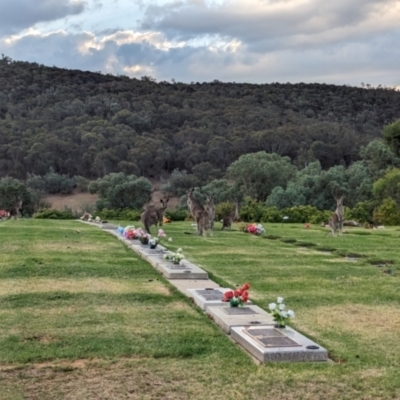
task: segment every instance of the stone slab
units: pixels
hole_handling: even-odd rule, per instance
[[[163,259],[159,260],[154,257],[149,257],[147,258],[155,259],[153,264],[158,271],[162,273],[165,278],[170,279],[208,279],[208,275],[206,271],[205,271],[193,264],[185,260],[183,264],[183,269],[180,265],[177,269],[177,266],[172,263],[167,261]]]
[[[138,249],[146,255],[151,256],[160,256],[162,257],[168,250],[164,247],[160,245],[156,245],[158,246],[154,249],[151,249],[149,245],[144,245],[139,242],[140,244],[140,246],[138,246]]]
[[[246,305],[243,309],[251,310],[251,312],[246,313],[235,307],[231,308],[228,306],[210,306],[206,308],[206,312],[215,323],[222,328],[225,332],[229,334],[234,326],[255,326],[274,325],[275,323],[272,316],[264,310],[255,305]],[[237,314],[229,314],[231,309],[234,313],[236,309]]]
[[[289,327],[282,329],[276,329],[272,326],[255,327],[241,326],[236,326],[231,328],[231,334],[232,338],[256,358],[261,362],[282,361],[289,361],[293,362],[302,361],[328,361],[328,354],[326,349]]]
[[[115,230],[119,227],[117,225],[109,223],[99,223],[95,225],[99,226],[101,229],[106,230]]]
[[[187,296],[191,298],[193,297],[191,292],[188,290],[192,289],[219,288],[219,285],[215,282],[209,279],[199,279],[201,280],[193,279],[175,279],[169,282],[174,286],[181,292]]]
[[[203,288],[191,288],[187,289],[189,295],[193,300],[195,304],[203,310],[206,310],[207,307],[214,306],[226,306],[227,303],[222,301],[225,292],[229,291],[232,289],[217,287],[219,288],[211,287],[205,287]]]

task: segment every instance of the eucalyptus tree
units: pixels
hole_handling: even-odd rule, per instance
[[[375,180],[383,176],[387,168],[396,167],[400,167],[400,157],[396,156],[396,155],[387,144],[382,141],[377,139],[370,142],[368,145],[361,147],[360,151],[360,155],[364,164],[365,164],[371,178]]]
[[[233,180],[239,186],[243,188],[245,194],[261,202],[265,201],[272,191],[274,187],[279,186],[286,188],[287,183],[295,176],[297,169],[291,162],[290,157],[282,157],[274,153],[268,153],[262,151],[243,155],[229,166],[227,172],[227,177]]]
[[[400,157],[400,119],[399,119],[394,122],[384,127],[382,133],[384,140],[395,154],[396,156]]]
[[[109,208],[107,209],[122,209],[126,208],[135,209],[140,209],[151,200],[152,192],[152,187],[150,181],[143,177],[138,178],[136,175],[126,175],[123,173],[111,173],[90,183],[89,190],[92,193],[96,193],[99,195],[99,199],[96,204],[97,209]]]

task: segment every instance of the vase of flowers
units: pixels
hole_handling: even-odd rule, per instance
[[[144,234],[139,237],[140,242],[145,245],[149,244],[150,239],[150,235],[146,234]]]
[[[223,301],[225,302],[229,302],[230,307],[243,307],[244,305],[248,300],[248,291],[250,288],[250,284],[246,283],[239,289],[237,289],[233,291],[228,291],[224,293]]]
[[[269,305],[269,309],[271,312],[275,322],[275,327],[278,328],[285,328],[288,321],[295,316],[294,312],[291,310],[285,310],[285,305],[283,302],[284,299],[282,297],[278,297],[277,299],[277,303],[270,303]]]
[[[182,250],[183,249],[179,248],[176,253],[172,252],[168,252],[167,254],[164,254],[163,258],[168,261],[170,261],[174,264],[179,265],[183,265],[184,255],[182,254]]]
[[[157,246],[159,242],[159,239],[157,238],[151,238],[148,243],[150,248],[151,249],[155,249]]]

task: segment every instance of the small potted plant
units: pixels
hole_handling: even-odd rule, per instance
[[[282,297],[278,297],[277,299],[277,303],[270,303],[269,305],[269,309],[271,312],[273,317],[276,324],[275,325],[276,328],[285,328],[288,321],[295,316],[294,312],[291,310],[285,310],[285,305],[283,302],[284,299]]]
[[[225,302],[229,302],[230,307],[243,307],[244,305],[248,300],[248,289],[250,289],[250,285],[246,282],[241,288],[233,291],[228,291],[224,293],[223,301]]]

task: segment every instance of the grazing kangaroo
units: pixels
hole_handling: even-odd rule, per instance
[[[231,229],[232,225],[233,222],[239,218],[238,207],[238,203],[239,202],[235,201],[232,209],[228,215],[223,218],[222,222],[222,226],[221,230],[222,230],[226,229],[224,228]]]
[[[204,209],[195,199],[193,196],[194,188],[193,189],[189,189],[187,192],[187,203],[189,210],[190,214],[192,215],[196,222],[197,226],[197,233],[199,234],[203,233],[200,230],[199,222],[203,215]]]
[[[164,200],[160,199],[161,204],[162,202],[162,207],[157,208],[153,206],[151,206],[144,211],[141,215],[141,221],[143,224],[147,233],[151,234],[150,230],[150,226],[155,225],[157,230],[158,226],[162,226],[163,224],[163,219],[165,211],[167,208],[169,199],[168,198]]]
[[[11,218],[12,217],[14,217],[14,219],[17,219],[18,212],[22,213],[22,208],[23,200],[19,199],[18,199],[18,201],[11,207],[7,210],[9,213],[7,220]]]
[[[215,211],[214,194],[211,193],[207,195],[207,199],[206,206],[205,208],[209,215],[211,235],[213,234],[214,226],[215,215]]]
[[[340,196],[342,197],[336,199],[337,205],[335,212],[332,215],[329,221],[329,228],[330,226],[332,232],[332,236],[335,236],[336,231],[340,237],[342,235],[343,223],[344,209],[343,204],[344,196]]]

